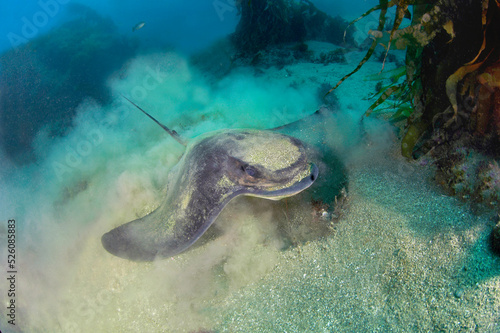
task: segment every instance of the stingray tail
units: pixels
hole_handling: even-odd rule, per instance
[[[162,128],[173,138],[178,142],[184,146],[188,145],[186,143],[179,135],[175,130],[171,130],[166,126],[161,123],[155,118],[136,104],[129,99],[123,95],[121,96],[133,105],[151,119]]]

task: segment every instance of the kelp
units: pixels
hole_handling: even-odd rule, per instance
[[[392,27],[389,33],[389,39],[387,45],[383,45],[386,50],[384,57],[381,72],[384,68],[386,59],[392,45],[395,44],[397,49],[404,49],[411,44],[422,47],[428,44],[436,35],[435,23],[438,22],[439,7],[435,7],[430,11],[423,15],[419,23],[414,23],[408,27],[399,30],[399,28],[407,12],[409,6],[417,4],[422,5],[421,1],[399,0],[388,1],[386,0],[380,0],[378,5],[372,8],[355,20],[350,23],[349,26],[360,20],[376,10],[380,10],[379,22],[377,30],[369,32],[373,41],[365,56],[354,70],[349,73],[339,80],[337,84],[326,93],[328,94],[337,88],[341,83],[361,69],[362,66],[370,59],[374,52],[376,47],[380,42],[384,35],[384,28],[386,20],[387,9],[396,6],[396,13]],[[452,36],[453,30],[448,28],[447,30]],[[450,25],[447,21],[443,26]]]
[[[393,83],[385,86],[380,86],[379,90],[367,99],[372,99],[378,96],[377,100],[371,105],[365,113],[364,116],[370,116],[374,112],[378,114],[389,113],[394,113],[389,120],[392,122],[396,122],[407,118],[412,112],[411,98],[409,98],[409,92],[407,82],[398,83],[402,77],[406,75],[406,68],[403,66],[396,69],[375,75],[366,76],[365,80],[389,80]],[[385,103],[389,98],[394,102],[389,105],[384,107],[379,107],[390,103]]]
[[[325,96],[329,94],[337,88],[341,83],[361,69],[361,68],[370,58],[374,52],[376,47],[378,43],[377,39],[374,39],[370,47],[365,56],[358,65],[353,71],[346,75],[332,88],[325,94]],[[388,5],[388,0],[380,0],[379,8],[381,12],[379,16],[379,21],[378,30],[382,30],[384,28],[386,19],[385,15],[387,11]],[[366,14],[365,16],[369,14],[364,13]]]
[[[410,1],[401,1],[391,31],[371,31],[374,42],[386,40],[384,59],[391,48],[406,49],[405,82],[394,73],[379,75],[379,79],[392,79],[384,86],[379,82],[377,93],[372,96],[375,100],[364,115],[376,114],[385,116],[391,114],[390,122],[406,120],[406,129],[401,141],[401,155],[411,158],[427,155],[426,161],[431,161],[435,165],[435,180],[451,193],[467,200],[473,200],[497,207],[500,203],[500,175],[497,161],[500,156],[500,0],[437,0],[426,5],[424,1],[413,4],[413,20],[410,26],[395,30],[403,8]],[[356,69],[343,78],[334,88],[360,68],[359,64]],[[397,2],[389,2],[386,7],[395,6]],[[497,226],[495,237],[500,238]],[[371,55],[374,50],[369,50],[366,55]],[[361,65],[368,60],[365,56]],[[369,79],[377,79],[373,74]],[[470,176],[464,178],[464,172]]]
[[[396,15],[394,21],[393,26],[390,32],[390,35],[384,58],[382,65],[382,71],[384,68],[386,59],[392,43],[394,36],[400,25],[401,24],[406,12],[407,12],[409,3],[403,0],[398,0],[400,1],[395,1],[396,3]]]
[[[417,33],[419,33],[423,26],[419,25],[399,30],[399,28],[408,11],[408,7],[421,2],[417,0],[394,0],[390,1],[384,0],[379,0],[379,5],[372,8],[350,23],[349,26],[360,20],[375,11],[380,10],[379,19],[377,30],[368,32],[373,40],[366,54],[355,69],[340,79],[338,83],[326,93],[328,94],[337,88],[341,83],[361,69],[361,68],[371,57],[375,51],[376,46],[380,44],[380,40],[384,37],[384,29],[386,21],[386,15],[388,8],[396,6],[396,13],[391,30],[390,29],[388,44],[383,46],[387,49],[384,57],[381,72],[384,68],[386,59],[392,44],[395,40],[399,39],[398,48],[406,48],[407,44],[401,45],[405,39],[414,36],[414,39],[422,44],[427,43],[429,39],[422,38],[417,37]],[[422,23],[424,24],[429,23],[430,19]]]
[[[371,14],[373,12],[382,9],[382,4],[375,6],[370,9],[363,14],[361,16],[354,20],[349,23],[344,32],[344,43],[346,39],[346,35],[348,28],[349,28],[357,22],[364,18],[365,17]]]
[[[365,56],[354,70],[343,77],[327,94],[333,91],[344,81],[359,70],[372,56],[378,43],[386,47],[382,63],[382,71],[389,51],[394,48],[399,49],[406,49],[406,79],[403,83],[396,80],[377,91],[376,98],[364,115],[392,113],[390,120],[395,122],[407,119],[407,128],[402,140],[402,154],[410,159],[416,144],[424,134],[430,130],[447,129],[455,131],[465,125],[470,126],[467,122],[455,122],[459,116],[466,120],[473,116],[475,131],[483,134],[487,132],[488,123],[492,120],[500,138],[500,111],[495,108],[500,99],[497,84],[497,71],[499,59],[500,0],[482,0],[478,2],[469,2],[458,0],[440,0],[436,1],[414,0],[382,1],[350,24],[352,24],[380,9],[378,29],[368,32],[373,40]],[[392,26],[389,31],[384,31],[387,9],[396,6]],[[400,29],[401,23],[409,6],[413,6],[413,19],[411,25]],[[469,108],[459,104],[467,101],[472,101],[476,104]]]

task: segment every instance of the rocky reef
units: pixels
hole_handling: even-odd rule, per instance
[[[321,11],[310,1],[302,1],[298,2],[287,0],[270,1],[266,0],[238,1],[238,9],[241,16],[239,23],[232,37],[233,42],[239,52],[252,54],[268,47],[285,43],[301,43],[307,40],[315,40],[338,44],[356,45],[352,36],[354,28],[346,29],[349,23],[340,17],[332,17]],[[344,38],[344,30],[346,33]]]
[[[104,18],[88,8],[80,5],[72,4],[68,9],[74,12],[73,18],[44,35],[40,35],[25,44],[0,55],[0,66],[2,73],[0,77],[0,142],[4,151],[10,159],[22,163],[33,160],[32,143],[38,132],[43,128],[47,128],[49,137],[63,135],[71,124],[77,106],[86,98],[90,98],[100,103],[110,102],[110,93],[105,83],[110,74],[121,67],[135,52],[136,45],[133,41],[120,37],[116,32],[116,28],[110,19]]]

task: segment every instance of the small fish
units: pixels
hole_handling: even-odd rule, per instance
[[[140,21],[142,22],[137,23],[132,29],[133,32],[138,30],[144,27],[145,23],[146,22]]]

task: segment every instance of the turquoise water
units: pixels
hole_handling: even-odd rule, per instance
[[[337,50],[340,46],[318,41],[307,41],[308,60],[268,65],[275,58],[262,56],[261,64],[253,65],[231,61],[223,42],[211,49],[209,45],[233,31],[237,21],[236,11],[226,10],[222,20],[214,4],[191,1],[137,6],[129,3],[86,4],[100,15],[110,16],[117,28],[80,6],[72,10],[60,1],[57,13],[30,40],[49,35],[39,46],[25,50],[21,44],[17,46],[26,60],[35,52],[49,52],[41,46],[53,44],[55,62],[25,62],[14,69],[15,57],[1,63],[2,76],[20,73],[22,80],[0,87],[0,99],[31,102],[2,104],[2,135],[4,139],[0,169],[0,212],[2,220],[16,219],[16,325],[9,324],[6,310],[0,314],[0,330],[8,332],[440,332],[495,332],[500,330],[500,261],[488,250],[487,239],[497,217],[493,212],[446,195],[434,184],[432,168],[420,162],[410,162],[400,157],[398,130],[378,118],[359,120],[372,102],[364,98],[375,91],[376,80],[362,79],[381,70],[381,62],[373,59],[335,91],[336,99],[325,102],[321,94],[357,65],[366,52],[361,49],[347,49],[344,62],[320,63],[321,54]],[[231,202],[218,218],[213,233],[192,249],[170,259],[141,264],[117,258],[104,250],[99,239],[108,230],[152,212],[163,200],[170,172],[184,152],[183,147],[119,95],[126,95],[187,140],[211,131],[229,128],[271,129],[304,118],[322,106],[329,111],[317,128],[327,129],[323,144],[334,151],[347,170],[347,197],[339,202],[335,214],[322,219],[322,208],[305,200],[290,198],[276,202],[243,196]],[[50,32],[65,21],[84,15],[84,28],[92,21],[100,29],[83,31],[91,53],[74,54],[74,44],[60,31],[53,37]],[[23,16],[30,20],[44,7],[9,8],[11,24],[2,23],[2,30],[22,36]],[[371,5],[363,1],[354,8],[319,1],[317,7],[353,20]],[[7,222],[0,227],[1,274],[7,275]],[[369,17],[359,25],[354,37],[361,44],[375,19]],[[10,287],[2,277],[0,299],[6,308],[12,298],[6,291]],[[31,85],[32,68],[43,65],[42,79]],[[395,52],[395,60],[386,64],[387,71],[403,63],[404,54]],[[79,83],[57,86],[50,75],[61,75],[57,81]],[[132,33],[132,27],[143,20],[144,27]],[[14,45],[3,43],[6,51]],[[62,95],[74,98],[68,102]]]

